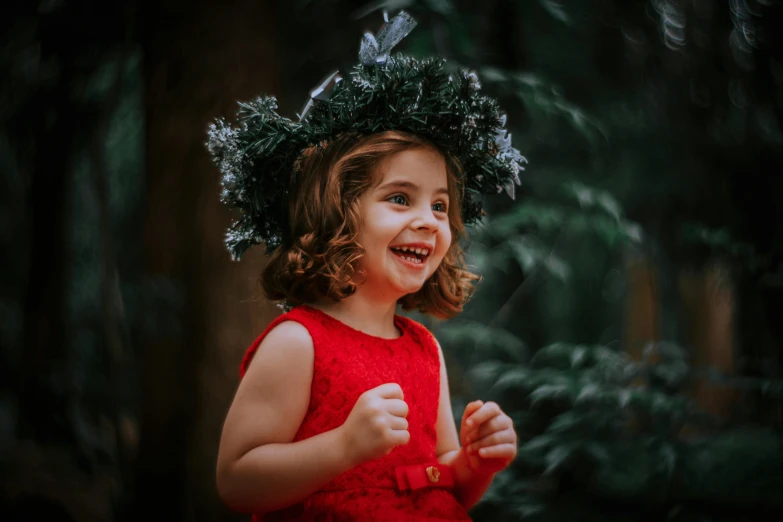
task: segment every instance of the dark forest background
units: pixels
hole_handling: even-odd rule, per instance
[[[783,520],[783,6],[779,0],[437,0],[143,1],[47,0],[4,4],[0,18],[0,257],[0,519],[5,521],[246,520],[221,506],[213,484],[217,444],[224,416],[236,387],[241,353],[280,309],[264,300],[257,281],[265,256],[252,250],[238,264],[231,261],[222,240],[232,215],[219,202],[219,177],[203,147],[210,120],[235,113],[236,103],[266,91],[279,97],[282,113],[293,117],[322,76],[335,69],[351,70],[363,31],[378,31],[384,10],[408,9],[420,24],[398,49],[419,56],[438,54],[478,72],[485,90],[503,100],[515,144],[530,161],[517,198],[488,197],[489,218],[471,233],[468,261],[485,279],[462,317],[443,323],[417,316],[435,332],[448,356],[455,413],[473,398],[496,399],[513,416],[520,438],[520,455],[471,513],[477,521],[672,521]]]

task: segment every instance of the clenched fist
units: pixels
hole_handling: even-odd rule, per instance
[[[347,419],[340,429],[347,457],[355,465],[388,455],[395,446],[407,444],[410,438],[407,419],[408,407],[404,401],[401,387],[395,383],[387,383],[365,392],[359,397]]]
[[[468,466],[475,472],[487,474],[495,473],[507,467],[517,455],[517,437],[511,419],[493,402],[474,401],[468,404],[464,412],[460,432],[461,443],[466,455]]]

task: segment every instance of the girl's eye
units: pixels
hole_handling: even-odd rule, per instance
[[[399,194],[393,196],[388,199],[388,201],[401,205],[407,205],[408,203],[407,198],[403,195]]]
[[[442,202],[438,202],[433,205],[433,209],[437,212],[446,212],[447,208],[446,204]]]

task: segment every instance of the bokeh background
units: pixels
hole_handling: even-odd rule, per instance
[[[222,422],[237,384],[237,367],[244,349],[281,310],[264,299],[257,279],[265,259],[260,250],[232,263],[222,241],[232,214],[219,203],[220,177],[203,147],[210,120],[234,115],[237,102],[264,92],[277,95],[282,113],[294,117],[317,82],[334,69],[350,72],[364,30],[378,31],[384,10],[407,9],[421,24],[397,49],[419,56],[437,54],[479,73],[485,90],[503,100],[515,144],[530,161],[515,201],[501,194],[485,199],[490,217],[471,231],[468,261],[484,279],[462,316],[444,323],[416,315],[436,333],[448,358],[455,413],[473,398],[495,399],[513,416],[520,438],[520,455],[472,512],[476,521],[783,521],[783,6],[779,0],[341,0],[116,0],[46,0],[5,3],[0,16],[0,223],[0,519],[93,522],[135,520],[230,521],[248,519],[221,506],[214,487],[214,467]]]

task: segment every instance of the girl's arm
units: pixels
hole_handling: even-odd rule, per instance
[[[314,356],[312,339],[304,326],[292,321],[286,321],[273,328],[263,340],[239,386],[223,427],[217,463],[217,487],[222,500],[232,509],[245,512],[264,512],[282,508],[296,503],[352,467],[345,455],[344,439],[339,428],[299,442],[291,443],[309,407]]]
[[[457,495],[460,501],[467,510],[473,507],[481,498],[491,483],[494,477],[494,473],[485,474],[477,473],[471,470],[466,461],[465,452],[460,450],[460,444],[452,412],[449,388],[444,356],[438,343],[440,363],[440,391],[438,415],[436,426],[437,439],[436,452],[439,463],[453,467]]]

